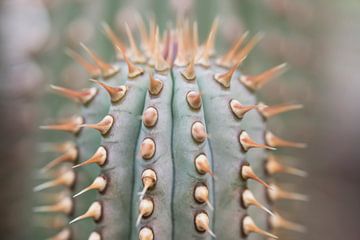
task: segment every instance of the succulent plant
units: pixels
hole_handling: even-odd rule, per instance
[[[69,216],[69,224],[59,224],[62,230],[50,239],[83,239],[85,233],[89,240],[108,239],[138,239],[142,240],[163,239],[244,239],[249,235],[278,239],[271,231],[280,227],[301,232],[305,228],[287,220],[271,210],[273,201],[284,199],[307,201],[306,196],[281,189],[271,181],[271,175],[279,173],[285,173],[304,176],[306,172],[281,164],[278,157],[269,152],[282,147],[304,148],[305,144],[284,140],[266,129],[266,120],[278,114],[301,108],[299,104],[282,104],[270,106],[258,101],[255,92],[286,69],[286,64],[281,64],[256,75],[246,75],[238,68],[261,38],[261,33],[249,38],[246,31],[224,55],[216,55],[214,45],[219,22],[215,20],[204,43],[199,45],[197,24],[187,20],[179,21],[175,29],[167,29],[162,35],[153,20],[148,29],[140,18],[137,22],[142,42],[137,43],[130,28],[125,24],[129,47],[104,23],[104,31],[116,50],[117,62],[107,63],[86,45],[80,44],[91,59],[86,59],[74,50],[68,53],[90,74],[89,88],[78,90],[51,85],[53,91],[78,103],[80,112],[70,118],[40,127],[47,130],[64,131],[74,135],[73,142],[45,144],[45,150],[58,152],[59,156],[45,165],[41,170],[41,174],[52,179],[35,187],[33,191],[40,192],[56,187],[56,203],[35,208],[35,212],[53,212]],[[91,218],[97,223],[92,232],[85,232],[76,226],[80,220]],[[95,177],[89,182],[83,181],[82,172]],[[96,198],[89,192],[98,192]],[[60,187],[66,191],[59,194]],[[87,210],[82,209],[86,203]]]

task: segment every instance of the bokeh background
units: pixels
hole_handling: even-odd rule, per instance
[[[265,32],[265,38],[241,68],[246,73],[256,73],[285,61],[291,66],[289,71],[281,78],[268,84],[259,97],[268,103],[277,103],[287,101],[304,103],[305,109],[271,121],[269,126],[282,136],[307,142],[310,146],[304,151],[292,152],[294,164],[309,172],[309,178],[289,181],[289,186],[310,196],[311,202],[292,206],[289,216],[294,216],[297,221],[307,226],[307,234],[292,234],[285,232],[282,239],[337,240],[341,239],[360,240],[359,218],[360,210],[360,149],[358,145],[360,140],[360,76],[358,72],[360,65],[360,3],[356,0],[226,0],[222,1],[208,0],[165,0],[130,1],[110,0],[104,1],[88,0],[2,0],[0,4],[0,185],[0,239],[32,239],[30,234],[33,230],[31,192],[34,175],[33,168],[41,157],[37,153],[39,136],[37,126],[46,120],[65,115],[74,109],[65,106],[65,101],[48,94],[47,84],[52,83],[63,85],[70,84],[79,88],[85,86],[86,73],[63,53],[67,47],[79,49],[78,42],[85,42],[107,59],[114,59],[112,48],[101,32],[100,23],[105,20],[121,33],[125,20],[133,27],[133,15],[136,11],[144,16],[154,16],[162,29],[180,13],[198,20],[203,40],[214,17],[219,15],[221,23],[217,49],[223,49],[244,31]]]

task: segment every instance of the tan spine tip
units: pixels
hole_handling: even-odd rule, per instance
[[[266,119],[267,119],[280,114],[283,113],[296,110],[304,108],[303,107],[303,105],[299,104],[281,104],[272,106],[268,106],[262,103],[259,103],[257,107],[258,110],[262,116]]]
[[[242,223],[242,228],[245,235],[248,235],[252,233],[256,233],[264,236],[267,237],[274,239],[279,239],[278,237],[272,234],[261,229],[255,224],[253,220],[250,216],[245,216]]]
[[[275,150],[275,148],[274,147],[263,144],[259,144],[255,142],[255,141],[251,139],[247,132],[243,131],[240,134],[239,138],[240,144],[243,150],[246,151],[247,151],[252,148],[264,148],[270,150]]]
[[[272,133],[268,131],[265,135],[265,140],[268,145],[272,147],[284,147],[301,148],[305,148],[308,146],[304,143],[301,143],[285,140],[276,136]]]
[[[102,211],[102,207],[100,203],[101,202],[95,201],[97,202],[92,203],[86,212],[78,217],[69,222],[69,224],[72,224],[76,222],[87,218],[91,218],[96,221],[98,221],[101,217]]]
[[[48,130],[63,131],[73,133],[75,134],[79,132],[84,121],[82,117],[80,116],[75,116],[58,124],[46,125],[40,126],[39,128],[44,130]]]
[[[143,188],[142,192],[139,193],[140,197],[140,199],[141,201],[144,197],[147,190],[152,188],[156,185],[157,179],[157,177],[155,171],[151,169],[146,169],[142,174],[142,178]]]
[[[154,239],[154,235],[153,231],[149,228],[147,227],[145,227],[141,229],[139,233],[139,240],[152,240]]]
[[[256,200],[256,199],[252,192],[248,189],[246,189],[242,194],[242,201],[244,205],[246,208],[252,206],[254,206],[265,211],[266,212],[271,215],[273,215],[273,213],[267,208]]]
[[[53,92],[54,92],[60,95],[68,98],[72,100],[80,103],[85,104],[89,103],[96,95],[97,93],[97,89],[95,88],[90,88],[79,90],[81,91],[74,90],[67,88],[62,87],[53,85],[49,85]]]
[[[216,238],[215,234],[214,234],[210,228],[209,223],[209,218],[207,214],[203,212],[199,213],[195,216],[195,227],[197,231],[202,232],[208,232],[212,237]]]
[[[139,214],[136,222],[136,226],[139,226],[140,222],[143,217],[150,217],[154,210],[154,204],[152,200],[150,199],[145,198],[141,200],[139,204]]]
[[[102,120],[97,123],[93,124],[84,124],[80,125],[81,127],[92,128],[97,130],[102,134],[104,135],[108,133],[108,132],[111,128],[114,122],[114,118],[110,115],[106,115]]]
[[[163,87],[163,83],[162,81],[155,78],[153,73],[151,73],[150,76],[150,82],[149,91],[151,95],[159,95]]]
[[[89,237],[88,240],[102,240],[101,235],[100,234],[96,232],[92,232]]]
[[[190,61],[186,68],[182,71],[181,70],[181,75],[187,80],[192,81],[196,79],[196,75],[195,70],[194,61],[192,61],[194,60]]]
[[[206,134],[205,126],[200,122],[196,122],[192,125],[191,132],[192,136],[195,141],[199,143],[200,143],[204,142],[207,137],[207,132]]]
[[[149,128],[154,127],[157,122],[158,118],[158,112],[156,108],[154,107],[149,107],[144,111],[143,116],[143,122],[145,126]]]
[[[201,108],[202,101],[200,92],[194,91],[189,91],[186,96],[186,99],[188,104],[192,109],[197,110]]]
[[[230,107],[233,113],[238,119],[242,119],[247,112],[251,110],[256,108],[257,107],[253,105],[245,106],[243,105],[238,101],[234,99],[233,98],[230,102]]]
[[[94,154],[94,155],[89,158],[89,159],[74,166],[72,167],[75,168],[76,168],[90,164],[96,163],[97,165],[101,166],[105,164],[107,157],[107,153],[106,149],[102,146],[100,146]]]
[[[86,192],[92,190],[96,190],[100,192],[104,191],[106,187],[107,183],[107,181],[104,176],[98,176],[100,177],[96,177],[94,181],[87,187],[82,190],[73,196],[73,198],[77,198],[76,197],[81,195]]]
[[[126,85],[116,86],[118,87],[113,87],[97,80],[92,79],[90,80],[104,88],[108,93],[110,97],[112,102],[117,102],[121,100],[126,94],[128,89]]]
[[[143,159],[147,160],[151,159],[154,155],[156,150],[156,145],[154,141],[150,138],[145,138],[142,143],[140,148],[140,152]]]
[[[211,175],[212,176],[214,176],[213,172],[212,172],[210,164],[208,159],[206,155],[202,154],[199,154],[195,159],[195,167],[197,171],[201,174],[205,174],[207,173]]]
[[[74,205],[72,200],[68,197],[66,197],[64,198],[58,202],[52,205],[36,207],[32,210],[37,213],[44,212],[53,212],[58,213],[71,214]]]
[[[214,208],[213,207],[209,201],[209,192],[207,187],[203,185],[197,185],[194,191],[194,198],[197,202],[202,203],[206,203],[208,205],[209,209],[213,211]]]
[[[251,167],[247,165],[243,165],[241,169],[241,177],[245,180],[251,179],[261,184],[267,188],[272,188],[268,184],[257,176]]]

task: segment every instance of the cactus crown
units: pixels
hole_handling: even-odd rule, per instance
[[[102,239],[138,239],[142,240],[163,239],[243,239],[250,234],[257,234],[276,239],[270,231],[277,228],[285,228],[303,231],[303,227],[287,221],[271,210],[272,203],[280,199],[306,200],[306,196],[286,191],[265,179],[276,173],[286,173],[303,176],[305,172],[281,164],[276,156],[267,153],[281,147],[305,147],[302,143],[291,142],[280,138],[265,129],[265,123],[267,119],[281,113],[300,108],[301,105],[283,104],[272,106],[257,102],[254,92],[284,71],[286,64],[282,64],[256,75],[244,75],[238,68],[261,38],[260,34],[248,39],[248,33],[243,34],[225,54],[216,58],[214,48],[218,22],[216,18],[204,44],[199,44],[196,22],[192,24],[188,21],[179,22],[176,29],[169,29],[160,35],[159,29],[152,20],[148,30],[140,18],[137,23],[142,42],[137,43],[129,26],[125,25],[129,48],[107,25],[103,25],[104,31],[114,47],[118,61],[109,64],[85,45],[80,44],[91,59],[91,62],[72,50],[68,52],[91,76],[91,87],[77,90],[51,85],[53,91],[78,103],[81,108],[81,113],[61,122],[40,127],[44,129],[70,132],[76,141],[48,145],[47,150],[59,152],[59,156],[41,169],[42,173],[54,178],[35,187],[34,192],[61,186],[66,190],[55,204],[35,208],[35,212],[53,212],[70,216],[70,225],[61,225],[62,230],[51,239],[79,239],[85,234],[75,226],[81,220],[91,218],[97,223],[92,233],[88,232],[89,240]],[[89,192],[98,192],[96,198]],[[266,222],[270,223],[271,229],[267,229]],[[260,209],[251,211],[252,206]]]

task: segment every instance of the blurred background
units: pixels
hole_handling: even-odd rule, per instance
[[[37,126],[45,120],[55,119],[73,111],[62,99],[49,96],[47,86],[50,82],[60,85],[72,84],[76,89],[86,86],[87,74],[64,53],[66,48],[79,49],[79,42],[85,42],[107,59],[115,59],[112,49],[101,30],[101,22],[106,21],[120,34],[125,21],[134,28],[134,13],[155,17],[161,29],[165,28],[170,21],[175,22],[177,15],[184,15],[198,20],[201,39],[205,38],[214,17],[219,16],[221,24],[217,45],[221,53],[242,33],[247,30],[266,33],[264,40],[249,57],[241,68],[244,73],[254,74],[283,62],[288,62],[291,68],[283,77],[270,83],[260,93],[260,99],[268,103],[294,102],[305,104],[305,109],[270,121],[270,128],[281,136],[307,142],[310,146],[304,151],[292,152],[294,164],[309,172],[309,178],[290,181],[291,187],[310,196],[311,201],[306,204],[293,205],[289,214],[309,228],[306,234],[296,234],[284,233],[284,239],[335,240],[341,239],[360,240],[359,218],[360,210],[360,149],[358,145],[360,138],[360,93],[360,76],[358,72],[360,64],[360,3],[356,0],[226,0],[222,1],[208,0],[143,0],[122,1],[118,0],[97,1],[93,0],[2,0],[0,4],[0,154],[1,161],[0,174],[0,239],[30,239],[32,212],[31,189],[35,163],[40,157],[36,154],[38,134]]]

